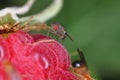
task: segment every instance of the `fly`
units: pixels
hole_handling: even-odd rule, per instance
[[[73,41],[73,40],[70,35],[66,32],[63,25],[59,24],[55,23],[57,24],[52,24],[52,31],[62,39],[65,39],[66,37],[66,35],[69,39]]]

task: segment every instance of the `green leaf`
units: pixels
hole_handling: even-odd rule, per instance
[[[10,14],[6,14],[8,15],[2,16],[0,18],[0,25],[9,24],[7,23],[14,24],[15,22],[16,21],[12,18]]]

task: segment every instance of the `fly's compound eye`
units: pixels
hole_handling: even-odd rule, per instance
[[[59,25],[57,24],[52,24],[52,29],[55,31],[59,30]]]

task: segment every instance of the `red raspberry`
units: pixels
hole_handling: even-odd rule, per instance
[[[0,63],[0,80],[9,80],[10,79],[8,75],[5,70],[3,65],[1,61]]]
[[[63,46],[53,39],[50,38],[43,35],[30,35],[27,33],[22,31],[18,31],[18,32],[13,33],[9,35],[6,39],[2,39],[4,38],[0,37],[0,47],[2,46],[3,51],[7,51],[5,52],[5,56],[7,53],[7,56],[12,56],[10,57],[5,57],[8,59],[15,69],[20,75],[22,80],[60,80],[58,79],[65,80],[76,80],[76,77],[69,71],[70,65],[70,58],[67,51],[66,50]],[[3,59],[1,56],[1,61],[2,63]],[[3,80],[5,80],[4,78]]]
[[[0,36],[0,62],[2,62],[6,57],[6,59],[10,57],[10,56],[9,53],[10,55],[8,48],[8,46],[6,45],[8,45],[6,41]]]
[[[0,80],[9,80],[10,79],[8,75],[5,71],[6,70],[0,69]]]
[[[71,72],[63,70],[60,68],[59,68],[56,70],[57,71],[49,75],[50,80],[78,80],[75,75],[74,76]]]
[[[64,69],[69,69],[70,67],[70,62],[71,64],[70,59],[70,58],[67,51],[66,50],[63,46],[56,41],[54,40],[50,42],[50,41],[47,40],[52,40],[50,38],[43,35],[32,35],[32,37],[33,37],[35,41],[42,40],[42,39],[47,41],[49,42],[44,42],[47,47],[52,50],[55,54],[56,55],[57,55],[58,62],[61,64],[58,66]]]

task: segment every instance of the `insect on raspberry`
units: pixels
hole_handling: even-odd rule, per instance
[[[56,23],[54,24],[52,24],[52,31],[62,39],[65,39],[66,37],[66,36],[71,40],[73,40],[70,36],[65,30],[63,25]]]
[[[87,69],[87,66],[85,58],[82,51],[79,50],[79,48],[77,48],[77,52],[79,53],[80,60],[78,60],[74,62],[73,61],[73,65],[72,63],[73,67],[80,67],[85,66]]]
[[[88,72],[88,67],[84,56],[83,52],[78,49],[77,48],[77,52],[79,53],[80,60],[77,60],[72,63],[73,69],[75,73],[76,74],[81,76],[77,77],[81,80],[93,80]]]

